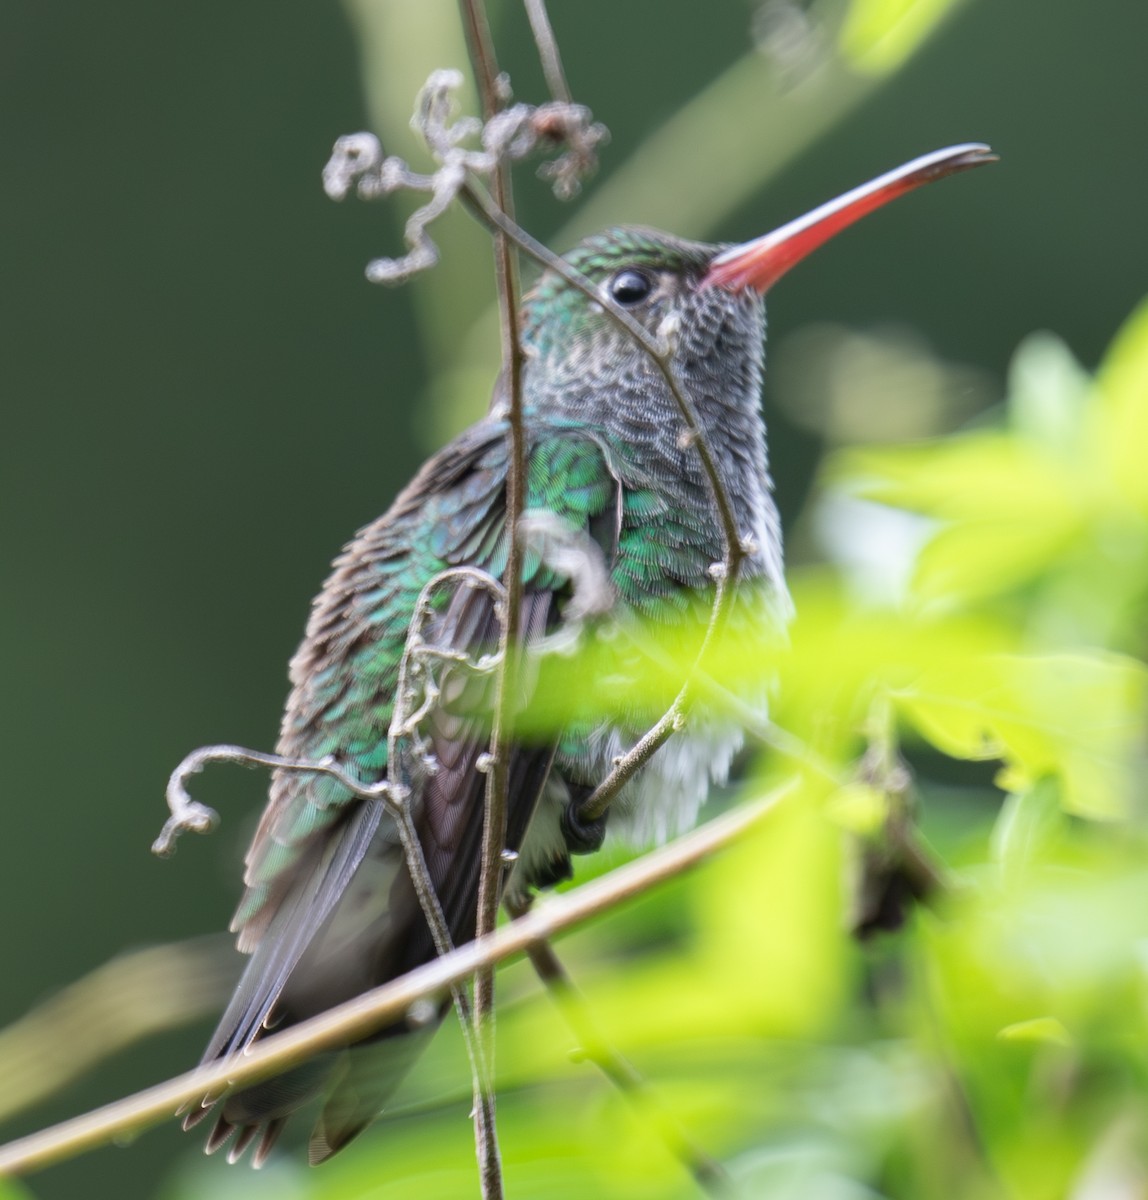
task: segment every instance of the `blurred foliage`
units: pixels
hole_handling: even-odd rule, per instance
[[[863,70],[879,75],[887,73],[904,62],[935,29],[937,24],[959,0],[853,0],[841,33],[841,48],[848,60]]]
[[[29,1107],[75,1080],[105,1059],[141,1039],[170,1030],[218,1009],[227,999],[237,980],[234,958],[227,954],[224,936],[219,934],[179,944],[152,947],[119,956],[72,984],[0,1032],[0,1075],[5,1083],[0,1099],[0,1120]]]
[[[839,464],[866,497],[916,511],[944,523],[918,560],[911,591],[919,601],[999,598],[1031,636],[1063,646],[1093,645],[1144,653],[1143,604],[1148,589],[1148,473],[1144,471],[1143,448],[1148,442],[1148,353],[1148,307],[1140,307],[1119,335],[1095,381],[1087,376],[1064,345],[1047,333],[1035,335],[1020,347],[1012,367],[1005,424],[938,443],[858,452]]]
[[[878,435],[918,437],[965,418],[982,373],[944,362],[921,342],[842,331],[807,336],[805,363],[825,372],[824,417],[796,405],[839,450],[792,542],[811,563],[790,573],[798,614],[788,647],[724,643],[708,670],[735,694],[769,681],[772,715],[806,752],[755,757],[740,787],[750,793],[796,770],[801,790],[732,852],[568,939],[561,948],[607,1037],[637,1063],[672,1119],[725,1164],[744,1197],[1124,1200],[1148,1195],[1148,1051],[1144,952],[1148,911],[1143,800],[1148,516],[1148,308],[1139,309],[1093,376],[1050,334],[1036,334],[1017,350],[1003,407],[950,436],[903,445],[849,445]],[[555,243],[616,218],[655,222],[703,237],[877,90],[957,5],[940,0],[872,0],[804,5],[769,0],[755,14],[756,45],[681,103],[603,180]],[[698,1191],[658,1134],[659,1117],[629,1104],[577,1056],[574,1038],[522,963],[500,975],[499,1108],[509,1196],[690,1197]],[[318,1173],[284,1152],[259,1175],[203,1159],[191,1143],[160,1192],[165,1200],[349,1200],[362,1197],[456,1197],[475,1193],[467,1072],[457,1032],[448,1024],[400,1095],[400,1110]],[[471,417],[488,386],[497,345],[475,272],[485,269],[485,238],[459,219],[436,279],[416,293],[418,339],[435,369],[425,405],[395,399],[441,431]],[[409,97],[432,66],[458,65],[459,41],[449,7],[352,0],[371,118],[400,153]],[[888,837],[895,866],[901,802],[890,775],[854,767],[875,746],[885,766],[904,755],[916,775],[915,807],[950,885],[895,933],[858,944],[846,926],[873,844]],[[673,693],[692,646],[661,646],[644,702],[654,707]],[[617,849],[579,865],[584,876],[610,868]],[[32,1194],[16,1183],[0,1183],[1,1200]],[[1072,246],[1057,246],[1057,270],[1072,268]],[[358,451],[362,431],[347,420],[349,453]],[[593,660],[573,659],[562,670],[598,671]],[[559,30],[576,19],[555,5]]]

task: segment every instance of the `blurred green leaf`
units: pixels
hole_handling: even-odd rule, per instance
[[[914,587],[924,600],[947,596],[976,599],[1006,591],[1043,570],[1062,553],[1081,528],[1079,498],[1066,483],[1064,465],[1042,448],[1034,448],[1012,436],[995,433],[978,433],[917,446],[856,451],[842,459],[842,468],[857,480],[857,490],[868,498],[932,516],[946,522],[920,553]]]
[[[813,1037],[830,1022],[844,998],[849,956],[840,914],[844,911],[842,841],[838,827],[824,814],[822,790],[809,784],[707,870],[711,877],[696,893],[702,973],[728,1013],[743,1007],[751,1029],[771,1036]],[[768,920],[768,913],[791,913],[792,921]]]
[[[844,829],[859,836],[874,835],[882,829],[889,815],[889,805],[887,797],[877,788],[861,782],[853,782],[834,793],[826,808],[827,815]]]
[[[1033,862],[1046,855],[1065,831],[1065,821],[1058,790],[1051,780],[1043,780],[1032,787],[1011,793],[1006,798],[993,831],[992,846],[995,858],[1000,863],[1006,879],[1026,870]]]
[[[773,710],[779,722],[834,757],[854,752],[874,697],[890,689],[908,688],[926,671],[942,671],[958,677],[980,657],[1014,650],[1016,643],[1007,626],[992,617],[964,612],[914,615],[854,605],[838,582],[823,572],[797,572],[792,579],[797,616],[793,626],[791,652],[779,658],[779,683]]]
[[[1112,482],[1120,494],[1143,513],[1148,515],[1148,472],[1145,468],[1144,449],[1148,444],[1148,301],[1144,301],[1130,317],[1114,339],[1099,373],[1101,439],[1105,457],[1112,473]]]
[[[957,5],[957,0],[853,0],[840,35],[842,53],[856,67],[868,73],[880,75],[893,71],[910,57]]]
[[[8,1179],[0,1179],[0,1200],[34,1200],[32,1194],[16,1181]]]
[[[1036,586],[1029,600],[1032,623],[1066,644],[1104,644],[1114,648],[1139,647],[1138,625],[1132,610],[1148,592],[1148,486],[1140,454],[1148,428],[1144,400],[1148,363],[1147,305],[1125,324],[1094,383],[1059,340],[1046,333],[1032,336],[1019,347],[1011,368],[1006,427],[916,445],[861,449],[840,454],[826,474],[830,483],[874,500],[935,518],[940,526],[918,553],[913,589],[919,601],[980,602]]]
[[[960,670],[927,675],[918,684],[894,693],[900,709],[936,746],[957,757],[1003,759],[1007,765],[1000,784],[1011,792],[1030,788],[1048,774],[1060,779],[1063,808],[1077,815],[1108,819],[1128,815],[1140,766],[1138,759],[1148,696],[1148,668],[1133,660],[1112,655],[995,656],[971,661]]]
[[[1009,419],[1011,427],[1022,436],[1044,444],[1065,462],[1070,462],[1080,451],[1084,420],[1093,382],[1062,341],[1050,333],[1036,333],[1026,338],[1017,349],[1009,370]]]
[[[1041,1017],[1008,1025],[999,1032],[1000,1039],[1007,1041],[1024,1041],[1047,1042],[1067,1047],[1072,1045],[1072,1039],[1062,1023],[1055,1018]]]
[[[1068,1196],[1090,1153],[1125,1102],[1141,1094],[1146,1062],[1142,958],[1137,949],[1148,930],[1142,842],[1129,854],[1113,841],[1082,855],[1078,849],[1046,856],[1003,890],[980,876],[941,922],[924,921],[921,928],[925,965],[922,999],[955,1072],[972,1121],[1004,1189],[1023,1196]]]

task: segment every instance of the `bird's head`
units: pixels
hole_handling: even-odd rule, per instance
[[[523,316],[523,346],[533,366],[564,386],[606,374],[656,373],[646,354],[604,308],[610,300],[672,350],[676,364],[685,376],[736,371],[742,362],[759,362],[764,331],[764,295],[789,269],[842,229],[895,197],[935,179],[996,159],[986,145],[966,144],[927,154],[847,193],[761,237],[739,245],[721,246],[686,241],[648,228],[614,228],[586,239],[566,255],[566,261],[584,276],[593,289],[594,299],[554,270],[547,270],[525,300]]]

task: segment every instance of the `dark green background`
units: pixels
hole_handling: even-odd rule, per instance
[[[191,747],[220,739],[270,748],[285,689],[285,666],[329,559],[355,528],[382,510],[428,448],[417,441],[424,374],[407,294],[369,287],[361,272],[367,259],[398,244],[388,208],[330,204],[318,176],[334,136],[367,125],[350,26],[337,4],[247,3],[58,5],[12,0],[0,9],[0,162],[3,421],[0,442],[0,717],[3,800],[0,1024],[122,949],[224,928],[237,895],[239,858],[262,794],[259,776],[219,770],[203,778],[199,794],[224,808],[225,827],[211,842],[188,841],[169,865],[150,857],[167,773]],[[719,233],[744,239],[907,157],[951,142],[983,138],[1002,152],[1003,164],[871,219],[787,280],[771,302],[771,338],[822,318],[861,328],[888,321],[912,324],[943,357],[973,362],[1001,377],[1017,341],[1037,327],[1057,331],[1089,366],[1146,287],[1145,5],[980,1],[969,6],[884,89]],[[575,92],[613,129],[605,167],[745,48],[750,6],[735,2],[581,0],[553,7]],[[41,1197],[149,1197],[173,1156],[198,1152],[169,1125],[128,1150],[106,1150],[31,1180]],[[196,1059],[205,1028],[151,1041],[11,1128],[20,1133],[181,1070]],[[791,521],[807,485],[817,446],[769,413],[782,506]],[[535,78],[520,12],[506,4],[499,30],[505,59],[527,100]],[[539,185],[523,183],[520,216],[543,237],[567,217]]]

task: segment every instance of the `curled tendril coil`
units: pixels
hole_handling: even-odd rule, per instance
[[[559,156],[540,165],[539,175],[548,180],[560,200],[576,196],[582,180],[597,168],[597,148],[609,138],[607,128],[593,121],[589,108],[556,100],[539,106],[515,103],[484,123],[472,116],[458,116],[457,93],[464,79],[458,70],[435,70],[420,91],[411,123],[439,167],[432,174],[415,173],[401,157],[385,156],[377,136],[363,132],[339,137],[323,172],[324,189],[332,199],[342,200],[353,188],[362,199],[379,199],[401,189],[429,193],[430,199],[410,216],[403,235],[409,252],[401,257],[374,259],[366,268],[367,279],[374,283],[398,284],[438,263],[439,251],[426,229],[456,198],[470,175],[489,178],[503,160],[519,161],[541,148],[566,147]]]

